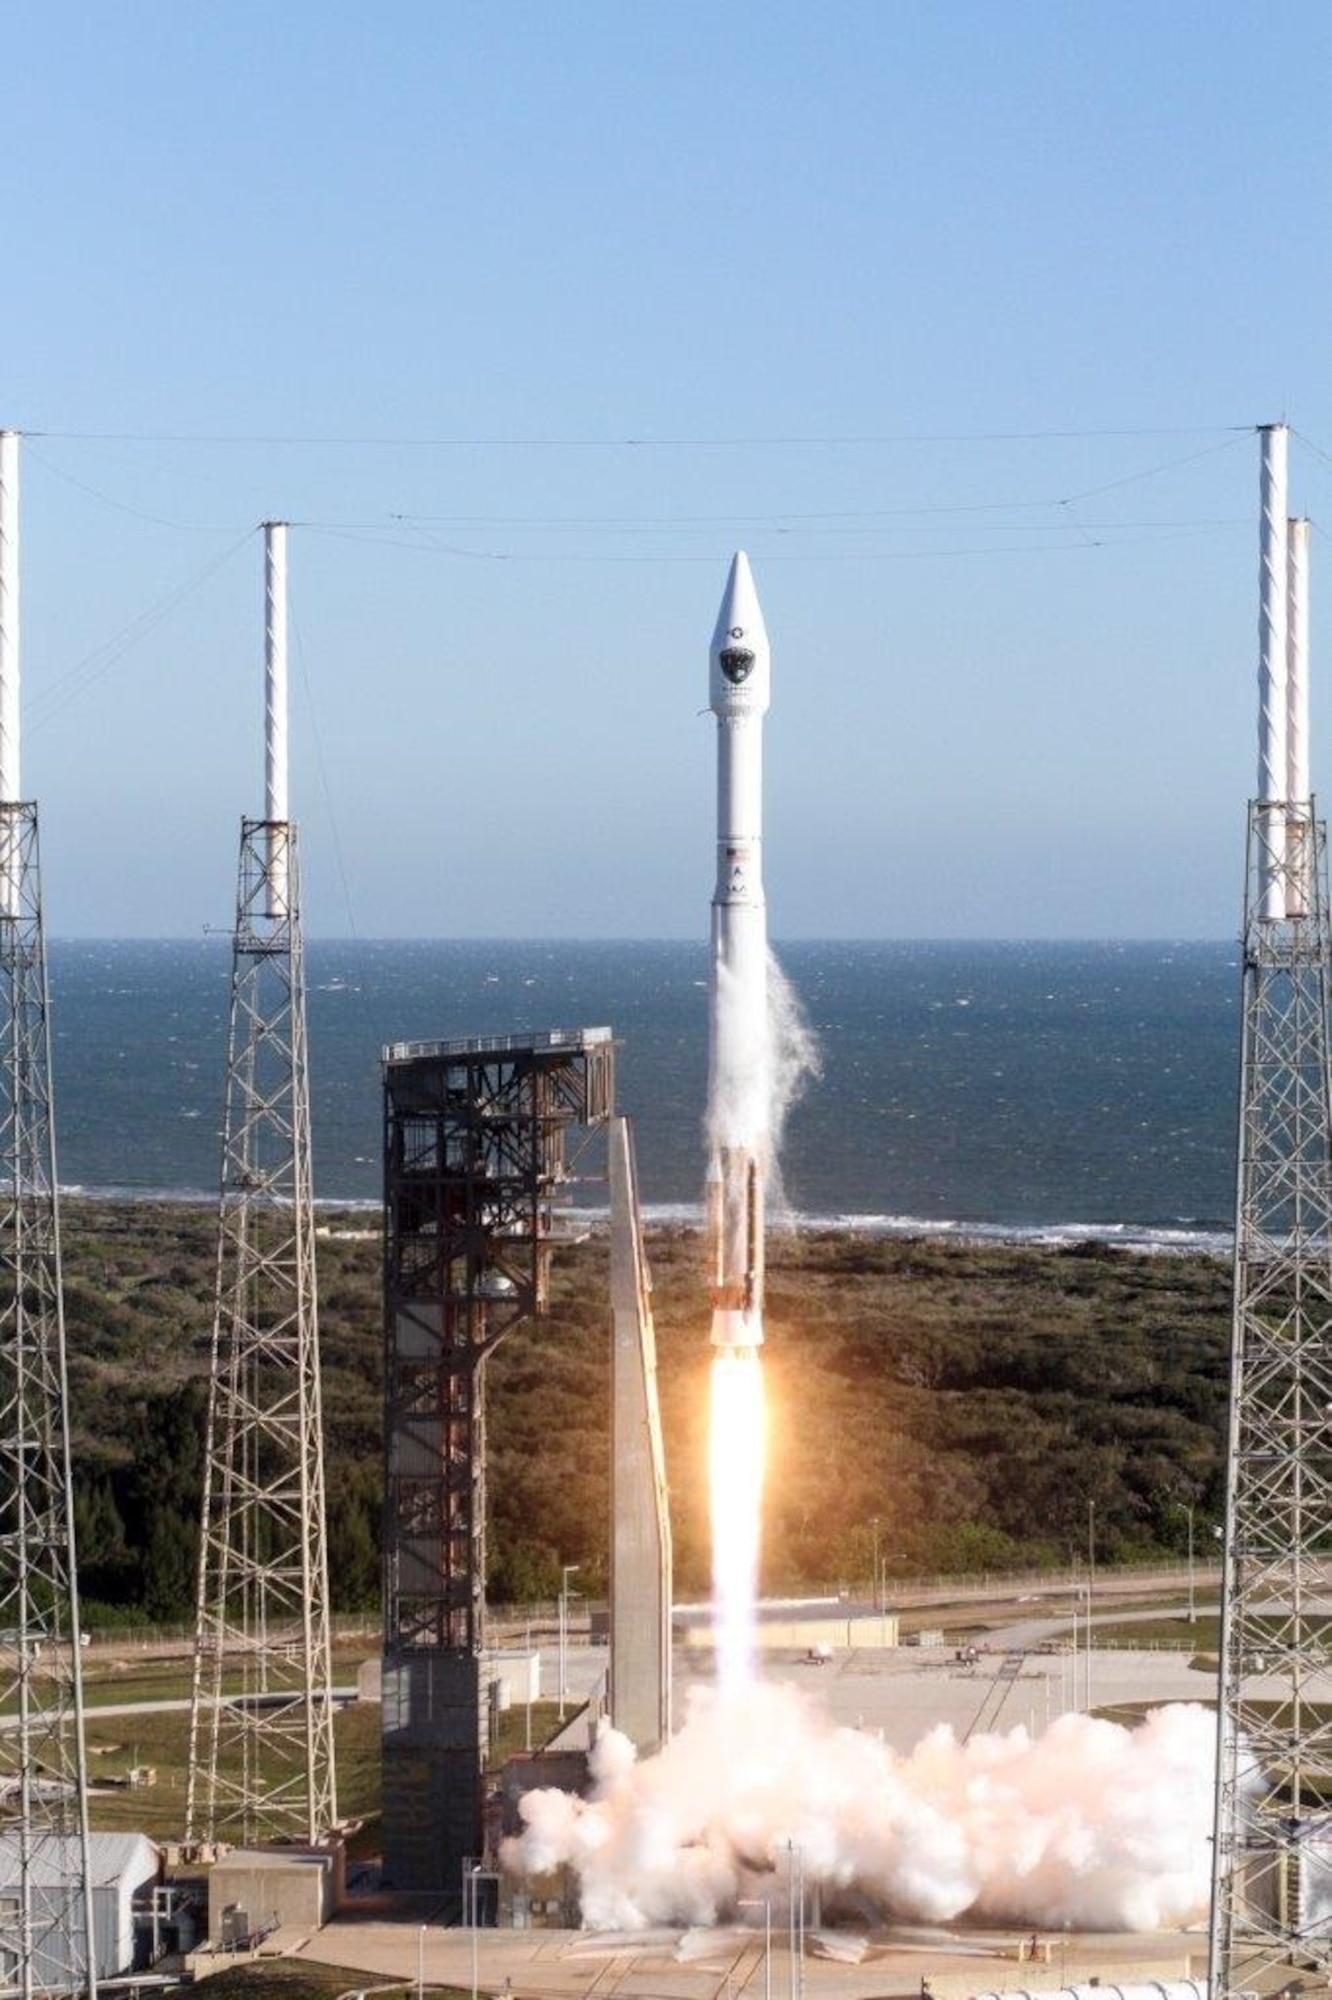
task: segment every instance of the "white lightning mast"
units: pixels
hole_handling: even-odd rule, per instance
[[[336,1826],[331,1653],[303,961],[296,826],[288,817],[286,527],[265,526],[265,819],[243,821],[233,963],[213,1354],[200,1559],[187,1817],[189,1839],[322,1841]]]
[[[1288,873],[1286,914],[1293,918],[1307,914],[1312,846],[1310,819],[1309,704],[1309,611],[1308,578],[1310,523],[1307,518],[1293,518],[1287,523],[1287,685],[1286,690],[1287,778],[1286,854]]]
[[[1263,428],[1260,487],[1259,710],[1257,794],[1260,840],[1258,859],[1259,916],[1264,921],[1276,921],[1285,916],[1284,873],[1287,786],[1288,782],[1287,682],[1288,678],[1287,608],[1288,598],[1287,503],[1288,431],[1283,424]]]

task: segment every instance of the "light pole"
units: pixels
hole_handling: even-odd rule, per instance
[[[1095,1577],[1095,1501],[1092,1497],[1088,1502],[1088,1560],[1086,1637],[1086,1710],[1090,1714],[1092,1706],[1092,1647],[1093,1637],[1092,1618]]]
[[[565,1720],[568,1623],[569,1577],[579,1570],[580,1564],[562,1565],[562,1576],[559,1603],[558,1636],[559,1721]]]
[[[1196,1623],[1195,1575],[1194,1558],[1194,1506],[1185,1502],[1188,1532],[1187,1552],[1188,1568],[1188,1620],[1191,1626]]]
[[[477,1877],[481,1871],[481,1864],[472,1857],[464,1857],[461,1865],[462,1921],[470,1930],[471,1983],[472,2000],[477,2000],[479,1980],[478,1969],[477,1920],[476,1894]],[[421,1935],[424,1940],[424,1926]]]
[[[739,1901],[737,1908],[742,1909],[763,1909],[765,1917],[764,1944],[764,2000],[772,2000],[771,1985],[771,1899],[766,1897],[761,1899],[746,1899]]]
[[[789,1932],[790,1979],[789,1984],[790,2000],[803,2000],[804,1906],[803,1851],[793,1839],[788,1839]]]
[[[527,1685],[525,1731],[525,1750],[530,1755],[532,1748],[532,1704],[533,1696],[532,1677],[533,1673],[531,1624],[529,1619],[526,1629],[525,1644]]]
[[[418,1944],[418,1957],[417,1980],[418,2000],[424,2000],[426,1925],[420,1925]]]
[[[881,1611],[879,1536],[880,1520],[876,1515],[871,1521],[873,1544],[873,1602],[876,1613]]]
[[[481,1863],[469,1863],[468,1879],[470,1886],[471,1908],[471,2000],[478,2000],[479,1975],[478,1954],[477,1879],[481,1871]]]

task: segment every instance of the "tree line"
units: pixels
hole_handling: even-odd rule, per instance
[[[1190,1507],[1199,1532],[1222,1512],[1229,1270],[1216,1258],[1141,1255],[1093,1246],[1047,1249],[823,1234],[779,1236],[770,1244],[765,1374],[770,1418],[763,1588],[867,1587],[877,1559],[882,1576],[1066,1565],[1085,1551],[1092,1520],[1100,1561],[1149,1561],[1184,1549]],[[215,1220],[204,1206],[68,1202],[65,1220],[65,1294],[81,1587],[89,1622],[182,1621],[193,1615],[213,1297]],[[557,1255],[550,1314],[511,1333],[487,1363],[489,1592],[496,1602],[553,1596],[564,1564],[577,1563],[585,1594],[605,1591],[609,1535],[609,1345],[605,1240],[596,1237]],[[382,1274],[374,1217],[319,1235],[318,1256],[330,1571],[335,1609],[365,1611],[378,1604],[382,1467]],[[659,1379],[679,1595],[707,1589],[706,1431],[710,1356],[701,1242],[690,1230],[650,1232]]]

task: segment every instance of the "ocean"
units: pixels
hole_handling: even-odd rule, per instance
[[[1090,1237],[1154,1248],[1224,1248],[1233,1212],[1240,971],[1234,944],[809,942],[781,945],[777,952],[818,1040],[823,1069],[790,1114],[781,1165],[791,1217],[813,1225],[1055,1241]],[[306,956],[316,1195],[322,1202],[375,1203],[380,1195],[380,1052],[386,1042],[610,1024],[620,1041],[617,1102],[634,1117],[642,1195],[650,1219],[697,1219],[702,1176],[707,964],[704,942],[313,941]],[[59,1172],[63,1188],[126,1198],[216,1196],[231,942],[213,935],[194,942],[57,941],[49,947]],[[590,1180],[578,1199],[604,1206],[605,1188]]]

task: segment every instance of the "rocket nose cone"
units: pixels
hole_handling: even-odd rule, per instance
[[[769,642],[748,557],[740,550],[733,557],[712,640],[711,655],[711,706],[716,710],[765,709],[768,697]]]
[[[756,639],[765,644],[767,636],[751,568],[745,551],[737,551],[733,557],[714,632],[714,649],[719,650],[738,634],[753,643]]]

